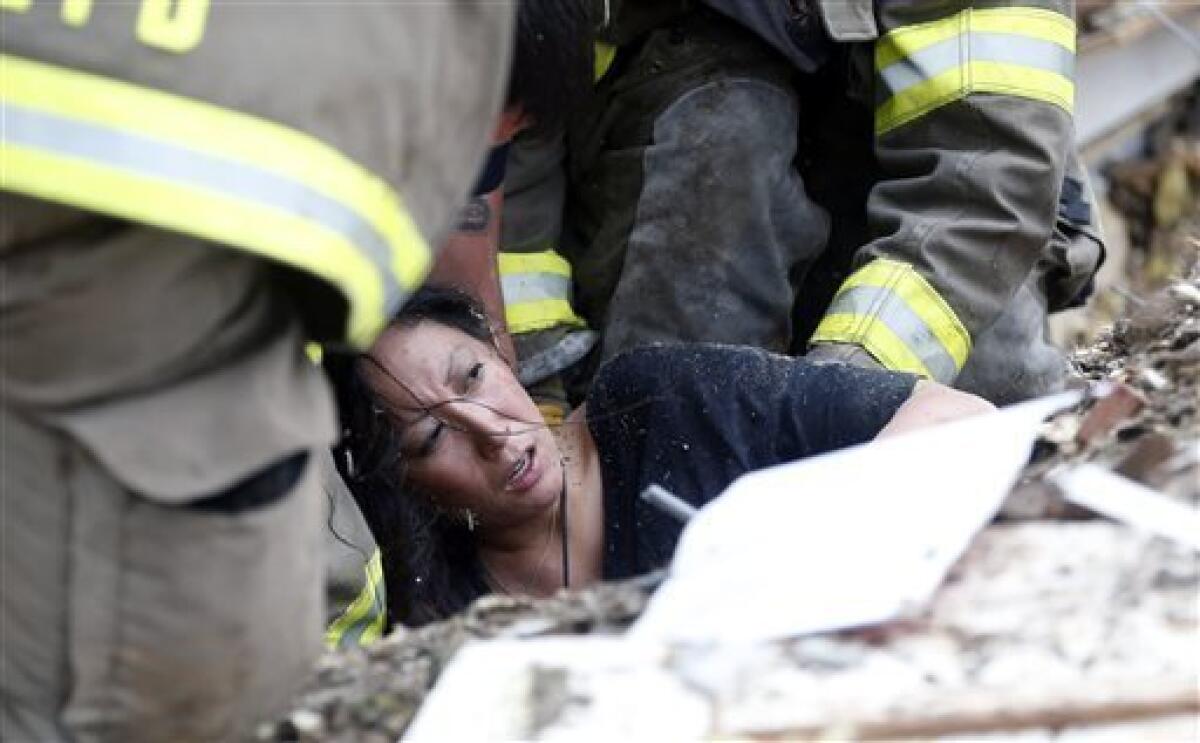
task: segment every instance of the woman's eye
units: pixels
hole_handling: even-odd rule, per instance
[[[446,425],[439,420],[430,433],[421,443],[415,454],[416,457],[424,457],[430,455],[434,450]]]
[[[483,375],[484,367],[483,363],[480,362],[473,365],[469,370],[466,375],[468,383],[472,384],[479,380]]]

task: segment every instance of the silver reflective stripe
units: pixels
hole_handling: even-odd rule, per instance
[[[885,97],[896,94],[946,71],[969,62],[982,61],[1012,64],[1049,71],[1073,79],[1075,58],[1072,51],[1052,42],[1032,38],[1023,35],[988,32],[973,32],[963,35],[957,35],[909,54],[906,58],[892,64],[879,72],[887,89],[879,92]]]
[[[571,281],[568,277],[556,274],[540,273],[520,273],[501,276],[501,289],[505,304],[510,306],[522,303],[550,299],[570,300]]]
[[[373,606],[371,611],[367,611],[352,624],[337,638],[337,649],[346,649],[356,647],[362,645],[362,636],[375,620],[377,608]]]
[[[922,361],[937,381],[951,382],[959,372],[953,358],[921,318],[900,298],[887,289],[880,287],[860,286],[846,290],[835,299],[827,314],[845,314],[870,317],[881,322]]]
[[[318,224],[342,236],[369,258],[381,277],[386,305],[389,311],[398,307],[407,293],[399,285],[391,269],[391,253],[387,241],[374,227],[345,205],[301,183],[253,166],[140,135],[27,108],[4,102],[0,107],[4,139],[14,144],[78,158],[138,175],[211,191],[243,201],[285,212]]]

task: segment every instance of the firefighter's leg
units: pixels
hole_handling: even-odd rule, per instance
[[[0,739],[7,741],[52,741],[68,739],[66,729],[61,726],[59,715],[68,693],[71,673],[67,656],[69,554],[70,510],[61,475],[67,442],[49,430],[32,424],[7,406],[0,406],[0,587],[0,703]]]
[[[308,676],[320,648],[324,608],[321,532],[324,500],[316,477],[315,453],[300,452],[259,472],[227,491],[182,507],[160,505],[117,490],[94,469],[83,467],[76,485],[80,516],[73,544],[80,571],[72,593],[78,617],[109,616],[116,634],[81,627],[72,633],[73,656],[93,663],[77,681],[64,718],[80,732],[96,731],[105,739],[142,740],[225,739],[250,732],[263,715],[277,714]],[[104,581],[111,580],[116,593],[103,594]],[[83,530],[92,522],[99,528],[90,534]],[[149,688],[161,689],[155,696],[142,693]],[[94,499],[85,511],[83,499]]]
[[[322,500],[308,451],[272,464],[232,488],[183,506],[160,504],[131,493],[78,443],[4,408],[3,557],[4,592],[0,607],[5,628],[2,721],[5,740],[231,740],[248,733],[264,714],[279,711],[306,676],[319,649],[323,605],[320,532]]]
[[[800,104],[789,82],[787,63],[758,48],[758,39],[718,26],[728,21],[710,20],[654,33],[615,83],[604,113],[604,129],[592,138],[603,144],[584,172],[572,172],[573,190],[580,197],[567,226],[577,231],[581,254],[574,264],[582,307],[590,324],[602,333],[602,358],[609,358],[625,349],[658,341],[714,341],[785,350],[790,340],[795,268],[823,248],[829,224],[825,213],[809,199],[794,165]]]
[[[790,315],[794,294],[790,273],[798,262],[816,252],[823,243],[827,223],[822,212],[810,202],[792,165],[798,110],[790,92],[757,80],[725,80],[708,82],[672,104],[655,122],[653,143],[646,147],[643,159],[644,180],[626,250],[622,274],[609,309],[603,344],[605,357],[649,342],[680,340],[737,343],[784,351],[792,334]]]

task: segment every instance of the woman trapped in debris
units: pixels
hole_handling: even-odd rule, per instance
[[[981,399],[906,375],[835,364],[817,365],[748,348],[699,344],[649,347],[626,353],[602,367],[585,403],[562,425],[551,429],[497,351],[487,320],[475,302],[457,292],[425,288],[410,301],[365,356],[327,358],[342,410],[344,437],[334,458],[381,548],[389,624],[419,625],[453,614],[481,595],[492,591],[539,596],[597,581],[632,576],[667,564],[680,532],[680,523],[636,497],[648,486],[656,483],[699,507],[747,471],[838,449],[889,434],[990,409]]]

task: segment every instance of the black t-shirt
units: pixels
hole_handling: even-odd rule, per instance
[[[599,370],[587,400],[589,427],[598,448],[604,488],[605,532],[604,578],[611,579],[640,574],[668,564],[682,528],[673,518],[644,503],[637,495],[651,484],[658,484],[697,507],[710,501],[743,473],[868,441],[878,433],[909,395],[915,383],[914,376],[837,364],[819,365],[750,348],[704,344],[650,346],[621,354]]]

